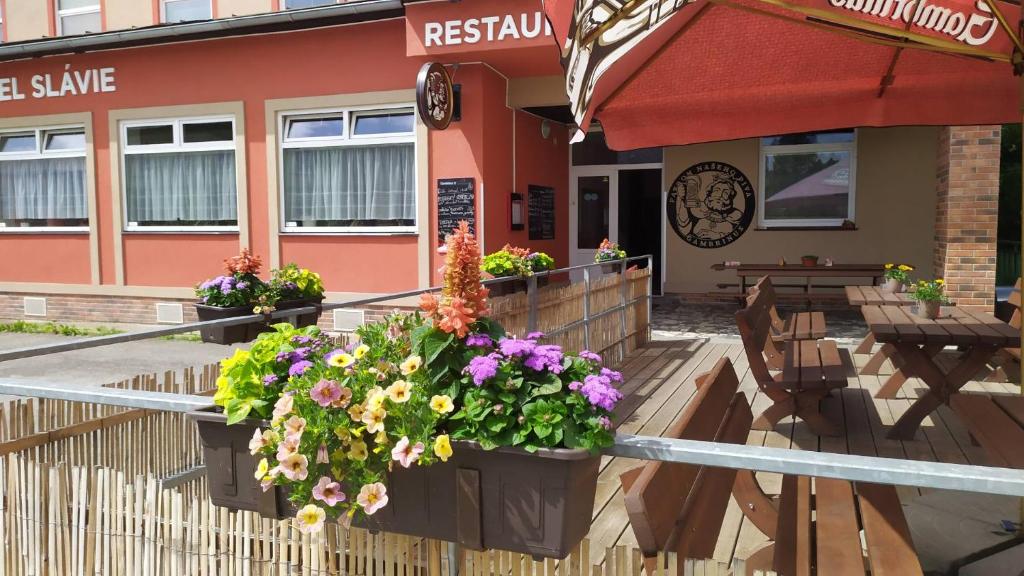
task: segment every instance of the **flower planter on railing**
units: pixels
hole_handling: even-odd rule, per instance
[[[500,448],[488,451],[471,442],[454,442],[454,455],[445,463],[394,469],[387,477],[389,504],[371,516],[357,516],[352,524],[367,529],[456,542],[473,549],[491,548],[529,554],[536,557],[565,558],[589,531],[601,456],[583,450],[542,449],[532,454],[517,448]],[[225,414],[212,410],[203,410],[191,413],[197,423],[205,457],[210,497],[213,504],[236,510],[255,511],[265,517],[279,519],[295,516],[294,506],[288,501],[286,487],[276,486],[264,493],[253,474],[258,458],[250,454],[248,444],[255,430],[265,423],[251,419],[227,427]]]
[[[325,297],[318,298],[310,298],[290,300],[285,300],[277,302],[276,307],[279,310],[288,310],[311,306],[315,306],[318,310],[309,313],[297,314],[291,324],[297,328],[301,328],[316,325],[322,313],[321,307]]]
[[[203,342],[222,344],[226,345],[254,340],[258,334],[266,330],[266,324],[262,322],[254,322],[252,323],[218,327],[200,327],[200,334]],[[218,320],[253,315],[253,310],[251,306],[225,307],[212,306],[196,303],[195,307],[199,321]]]

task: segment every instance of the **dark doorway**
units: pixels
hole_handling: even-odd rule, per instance
[[[653,275],[653,289],[656,294],[661,293],[662,225],[663,211],[661,205],[661,169],[620,169],[618,175],[619,200],[618,205],[619,227],[618,237],[620,246],[630,255],[652,254],[654,266]]]

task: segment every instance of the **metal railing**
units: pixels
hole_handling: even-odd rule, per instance
[[[867,482],[1024,497],[1024,471],[1004,468],[907,460],[667,438],[618,434],[613,446],[603,451],[608,456],[780,473]],[[26,379],[0,378],[0,394],[56,399],[175,412],[187,412],[212,406],[212,399],[206,396],[92,387],[84,388],[79,384],[44,382]],[[0,362],[86,348],[109,345],[192,331],[205,326],[226,326],[266,321],[269,315],[252,315],[244,317],[194,323],[173,327],[19,349],[0,353]],[[558,329],[564,331],[580,325],[586,327],[597,318],[618,312],[622,314],[622,336],[625,337],[626,309],[646,298],[649,312],[651,303],[651,280],[649,275],[647,295],[629,300],[627,282],[624,277],[619,305],[595,314],[590,314],[589,301],[590,269],[603,264],[588,264],[536,274],[528,280],[529,326],[537,327],[537,277],[582,271],[585,285],[583,318]],[[379,303],[439,290],[430,288],[342,302],[322,304],[324,310]],[[316,306],[273,312],[268,318],[279,318],[316,311]],[[642,256],[612,262],[624,273],[630,262],[644,259],[650,267],[651,256]],[[180,482],[193,478],[198,473],[195,468],[165,482]],[[485,284],[493,284],[518,278],[486,280]]]

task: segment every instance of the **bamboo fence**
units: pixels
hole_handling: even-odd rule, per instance
[[[639,550],[622,546],[607,549],[604,564],[588,566],[589,541],[585,540],[566,559],[537,561],[528,556],[500,551],[464,551],[456,559],[448,557],[448,546],[441,541],[345,528],[332,521],[317,535],[300,534],[289,520],[269,520],[251,512],[235,512],[213,506],[204,498],[188,496],[178,489],[164,489],[153,476],[131,476],[103,466],[90,468],[42,464],[11,453],[0,460],[0,502],[4,503],[0,513],[0,568],[4,575],[206,576],[225,575],[447,576],[454,560],[463,576],[640,576],[643,570]],[[730,567],[714,561],[686,560],[682,576],[747,574],[741,560]],[[674,556],[670,554],[658,564],[670,566],[650,576],[679,576]]]

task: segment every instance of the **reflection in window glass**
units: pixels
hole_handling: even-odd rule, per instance
[[[228,142],[233,140],[233,126],[232,122],[213,122],[211,123],[187,123],[182,125],[183,135],[183,142],[188,143],[211,142]]]
[[[344,133],[344,123],[342,115],[335,117],[313,118],[300,118],[290,119],[288,123],[287,138],[292,139],[311,138],[334,137],[341,137]]]
[[[364,114],[356,116],[353,134],[358,136],[386,134],[409,133],[413,132],[413,113],[408,112],[404,113],[386,113]]]
[[[601,242],[609,236],[609,179],[605,176],[587,176],[578,178],[578,249],[597,249]]]
[[[36,142],[34,133],[32,134],[13,134],[0,136],[0,152],[10,153],[25,152],[32,152],[36,151]]]
[[[68,132],[64,133],[51,133],[47,135],[45,149],[49,151],[76,150],[80,150],[84,149],[86,144],[84,132]]]
[[[771,220],[847,220],[850,191],[851,153],[843,151],[795,154],[766,154],[765,159],[764,218]]]
[[[132,146],[139,145],[148,145],[169,144],[173,144],[173,126],[169,124],[165,125],[128,127],[127,131],[127,144]]]
[[[78,35],[90,33],[97,33],[102,31],[102,22],[100,13],[97,8],[97,11],[84,13],[79,13],[64,15],[60,15],[60,29],[61,35],[66,36]]]
[[[662,163],[662,148],[648,148],[625,151],[617,151],[608,149],[603,131],[593,131],[588,133],[582,142],[572,145],[572,162],[574,166],[596,165]]]
[[[775,136],[762,138],[762,146],[768,146],[810,145],[817,144],[829,144],[852,143],[854,140],[854,131],[849,129],[811,133],[803,133]]]
[[[211,0],[164,0],[164,23],[171,23],[212,19],[212,11]]]
[[[284,0],[284,9],[295,9],[306,8],[336,4],[338,0]]]

